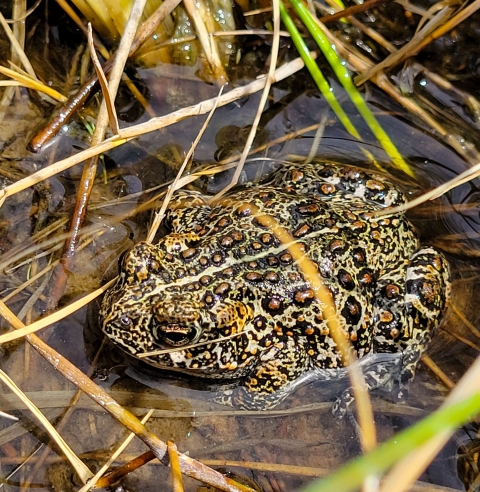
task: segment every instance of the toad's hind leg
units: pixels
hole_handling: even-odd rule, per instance
[[[408,389],[409,382],[413,379],[417,363],[426,349],[431,338],[440,321],[448,300],[450,288],[448,263],[442,255],[432,248],[423,248],[413,254],[409,260],[402,260],[378,278],[374,301],[373,357],[370,361],[366,358],[360,360],[367,390],[380,388],[391,392],[395,390],[398,398],[404,397]],[[354,400],[352,389],[348,388],[334,404],[333,413],[336,418],[341,418],[346,414],[349,404]]]
[[[300,194],[312,194],[326,201],[341,197],[344,201],[345,197],[355,197],[365,205],[365,202],[373,202],[382,207],[399,205],[406,202],[403,193],[383,175],[362,168],[328,161],[330,162],[317,162],[309,164],[286,164],[266,179],[265,183],[282,188],[288,191],[294,191]]]
[[[402,352],[402,361],[400,373],[396,378],[399,384],[398,398],[404,396],[408,388],[408,384],[414,377],[416,365],[426,349],[433,334],[440,322],[447,303],[450,291],[449,270],[448,263],[442,255],[431,247],[425,247],[414,253],[408,261],[403,261],[379,278],[375,298],[374,351],[378,353],[385,352]]]

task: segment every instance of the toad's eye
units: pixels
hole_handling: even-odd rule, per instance
[[[152,334],[154,339],[157,344],[175,347],[182,347],[191,343],[197,338],[197,332],[193,327],[172,323],[168,324],[154,324]]]
[[[126,315],[122,315],[119,319],[120,323],[123,327],[129,327],[131,324],[131,319],[130,317]]]

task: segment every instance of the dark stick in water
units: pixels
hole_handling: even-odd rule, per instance
[[[99,81],[95,72],[86,83],[80,88],[78,92],[67,101],[54,115],[50,120],[32,139],[29,144],[29,150],[36,153],[57,134],[61,127],[83,106]],[[179,4],[181,0],[166,0],[140,28],[131,46],[129,57],[131,57],[137,50],[153,33],[153,32],[171,11]],[[107,75],[111,69],[115,55],[108,61],[103,68],[105,74]]]

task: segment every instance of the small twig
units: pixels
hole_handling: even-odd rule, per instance
[[[118,120],[113,100],[110,91],[107,80],[103,71],[99,60],[97,56],[93,40],[93,34],[91,23],[88,23],[88,35],[87,37],[90,54],[102,91],[105,102],[109,120],[110,127],[113,134],[118,135],[119,129]]]

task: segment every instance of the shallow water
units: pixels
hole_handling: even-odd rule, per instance
[[[173,440],[182,452],[233,473],[264,491],[291,491],[335,469],[361,452],[354,419],[335,422],[331,414],[331,404],[338,388],[314,383],[303,387],[273,412],[243,412],[213,404],[213,389],[138,367],[107,344],[96,358],[103,341],[96,322],[95,303],[86,308],[42,331],[40,337],[139,417],[152,407],[155,411],[147,426],[161,438]],[[145,237],[152,211],[133,212],[153,194],[137,194],[170,181],[206,117],[189,118],[165,129],[145,135],[107,154],[105,164],[108,180],[105,185],[100,165],[86,224],[102,234],[76,254],[62,305],[95,289],[116,272],[118,255]],[[425,132],[417,122],[376,89],[369,87],[367,98],[382,125],[416,172],[415,182],[388,164],[385,155],[339,87],[334,88],[364,139],[357,143],[340,126],[304,72],[274,86],[254,147],[297,132],[327,116],[327,124],[316,155],[353,163],[364,162],[367,150],[411,196],[451,179],[469,165],[440,140]],[[409,213],[424,242],[445,250],[452,265],[454,282],[452,309],[431,347],[430,356],[453,381],[457,381],[476,357],[478,341],[460,316],[478,328],[480,315],[476,305],[475,288],[478,281],[479,205],[478,181],[463,184],[432,204],[427,204]],[[71,215],[81,172],[80,165],[9,198],[0,209],[2,298],[57,257],[59,241],[44,242],[60,233]],[[8,479],[4,489],[15,490],[29,479],[42,490],[74,490],[80,483],[57,451],[51,450],[38,471],[34,469],[42,448],[18,471],[17,466],[50,439],[17,399],[5,388],[0,395],[0,409],[19,417],[19,423],[0,418],[0,474]],[[38,156],[24,150],[34,127],[42,121],[42,107],[21,90],[14,100],[1,127],[3,158],[0,174],[7,184],[87,146],[88,134],[77,120]],[[25,343],[15,342],[3,347],[1,367],[54,423],[69,405],[76,389]],[[94,472],[128,432],[83,395],[62,429],[61,435]],[[443,400],[448,390],[421,364],[407,400],[400,404],[388,401],[388,395],[373,396],[378,439],[382,442],[436,408]],[[261,96],[255,95],[217,110],[194,155],[194,168],[240,153]],[[164,67],[137,71],[150,91],[150,110],[157,116],[216,95],[219,88],[196,79],[193,68]],[[463,487],[457,468],[466,476],[464,461],[457,462],[457,446],[471,446],[475,429],[460,430],[420,480],[461,491]],[[307,156],[311,149],[314,131],[279,143],[259,155],[263,159],[247,163],[242,181],[256,180],[291,154]],[[45,311],[52,279],[44,276],[6,303],[28,323],[40,317]],[[158,484],[170,484],[169,469],[153,462],[128,476],[121,485],[127,490],[158,490]],[[53,223],[60,228],[39,241],[41,245],[30,252],[47,251],[47,255],[21,266],[28,257],[24,250],[33,236]],[[200,184],[213,193],[229,183],[233,170]],[[244,53],[244,59],[254,60],[251,76],[265,60],[267,51]],[[119,463],[144,452],[146,447],[136,438]],[[186,490],[200,490],[198,482],[185,479]],[[31,312],[23,308],[32,296],[39,296]],[[241,67],[238,78],[246,83],[248,68]],[[424,84],[422,89],[438,96],[438,91]],[[258,469],[258,462],[269,464],[266,470]],[[231,462],[247,462],[240,468]],[[136,123],[149,119],[145,114]],[[2,332],[9,331],[4,322]]]

